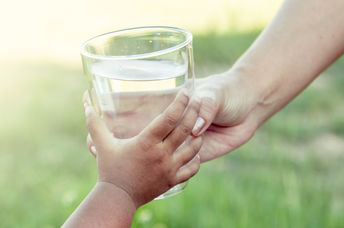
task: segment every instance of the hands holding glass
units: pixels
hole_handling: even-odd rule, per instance
[[[202,135],[203,143],[199,153],[202,162],[219,157],[237,148],[249,140],[263,123],[287,104],[305,88],[309,85],[316,76],[343,53],[344,42],[339,37],[344,34],[343,29],[337,29],[342,22],[339,17],[330,25],[322,28],[331,31],[327,34],[335,33],[339,36],[326,35],[325,39],[333,41],[332,43],[319,43],[318,36],[323,35],[322,31],[315,30],[296,37],[290,41],[288,34],[298,31],[297,23],[290,21],[283,21],[284,16],[294,11],[290,9],[296,3],[291,1],[286,3],[271,25],[262,34],[252,46],[235,64],[229,71],[197,80],[193,89],[193,66],[190,34],[183,30],[172,28],[162,28],[163,31],[155,31],[153,36],[144,34],[149,29],[155,30],[160,28],[140,28],[142,34],[131,35],[129,30],[121,31],[118,35],[130,38],[117,39],[128,53],[123,56],[124,62],[114,64],[112,72],[119,72],[123,75],[140,75],[127,81],[120,77],[115,81],[93,79],[91,93],[95,97],[110,89],[120,91],[111,95],[99,96],[94,101],[108,126],[116,137],[123,138],[135,136],[151,121],[168,106],[179,89],[185,87],[196,97],[200,100],[200,111],[192,133],[195,137]],[[138,53],[134,52],[124,43],[126,39],[132,42],[136,40],[141,41],[135,43]],[[279,32],[284,35],[275,40],[273,35],[282,25],[289,28]],[[100,53],[115,51],[108,44]],[[302,26],[307,27],[313,25],[313,21],[303,22]],[[301,10],[296,13],[299,18],[308,12]],[[101,59],[101,61],[112,61],[111,57]],[[311,58],[317,63],[302,61]],[[91,45],[89,50],[93,51],[98,49]],[[96,61],[94,71],[99,71]],[[88,143],[92,149],[92,142],[90,137]],[[328,11],[335,10],[335,7],[330,7]],[[108,39],[112,34],[105,34]],[[106,75],[104,71],[98,75]],[[274,53],[269,56],[264,53]],[[320,49],[322,54],[318,55]]]
[[[90,84],[89,93],[95,107],[113,136],[118,139],[125,139],[135,137],[147,126],[163,112],[174,99],[179,90],[184,89],[196,99],[200,101],[200,112],[197,119],[192,127],[185,128],[183,132],[188,132],[195,136],[203,135],[205,144],[201,148],[200,155],[202,161],[209,160],[224,154],[246,142],[254,134],[254,124],[244,122],[249,106],[254,104],[254,100],[248,100],[248,95],[235,77],[231,78],[226,74],[214,76],[196,81],[196,91],[194,87],[194,75],[192,49],[192,35],[185,30],[167,27],[146,27],[119,31],[102,35],[89,40],[83,45],[82,54],[84,68]],[[158,199],[177,194],[185,187],[185,182],[174,187],[164,194],[158,197]],[[95,155],[95,146],[90,135],[88,137],[88,144],[91,152]],[[226,102],[232,104],[227,107]],[[227,98],[232,98],[231,102]]]
[[[82,48],[82,55],[84,70],[89,80],[90,86],[89,91],[94,105],[114,137],[123,139],[135,137],[151,122],[161,114],[174,99],[179,90],[183,89],[192,95],[194,82],[192,46],[192,34],[182,29],[166,27],[143,27],[132,29],[123,30],[98,36],[86,42]],[[160,197],[161,198],[176,194],[185,187],[185,183],[176,186]]]
[[[87,140],[89,148],[98,161],[99,181],[94,189],[63,226],[68,227],[129,227],[136,208],[142,204],[158,196],[170,187],[193,176],[199,168],[199,163],[219,157],[235,149],[248,141],[262,124],[287,104],[312,82],[321,72],[344,53],[344,26],[342,18],[343,1],[319,1],[309,0],[301,1],[287,0],[273,21],[229,71],[194,81],[191,34],[184,30],[166,27],[153,27],[124,30],[99,36],[86,42],[82,51],[84,70],[89,80],[89,93],[93,104],[101,119],[92,111],[92,107],[86,104],[86,113],[90,135]],[[178,109],[176,105],[180,100],[182,90],[187,91],[193,101],[184,104],[184,108]],[[179,185],[160,197],[173,195],[179,192],[184,186]],[[183,178],[176,178],[182,169]],[[130,193],[135,188],[135,194]]]

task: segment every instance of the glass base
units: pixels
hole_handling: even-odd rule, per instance
[[[166,192],[155,198],[154,200],[158,200],[167,198],[178,194],[186,187],[187,183],[188,182],[184,182],[184,183],[179,184],[173,187]]]

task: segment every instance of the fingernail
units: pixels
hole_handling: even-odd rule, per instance
[[[83,104],[85,109],[88,107],[88,103],[87,102],[83,102],[85,103]]]
[[[196,136],[200,131],[200,130],[203,126],[205,122],[205,120],[203,118],[199,117],[198,117],[192,131],[192,134]]]
[[[95,146],[91,146],[91,148],[90,148],[92,153],[96,154],[96,150]]]

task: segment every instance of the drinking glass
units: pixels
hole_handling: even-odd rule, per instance
[[[171,103],[180,89],[185,88],[192,94],[194,85],[194,68],[192,46],[192,33],[179,28],[150,26],[126,29],[108,33],[91,38],[82,45],[81,52],[83,67],[89,83],[89,93],[92,104],[98,113],[104,120],[107,126],[116,138],[127,138],[134,137]],[[175,186],[156,199],[162,199],[177,194],[185,188],[186,182]]]

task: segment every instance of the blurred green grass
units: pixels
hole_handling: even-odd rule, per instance
[[[344,103],[344,77],[344,62],[343,58],[338,61],[310,86],[307,90],[260,129],[249,143],[230,154],[211,162],[202,165],[200,172],[191,181],[183,193],[169,199],[152,202],[140,209],[135,216],[133,227],[151,227],[155,228],[176,227],[320,227],[344,227],[344,165],[344,123],[343,119]],[[80,67],[71,67],[51,62],[29,63],[8,63],[3,68],[3,73],[10,76],[1,82],[0,155],[0,227],[59,227],[88,193],[96,181],[96,167],[94,158],[90,155],[85,145],[86,131],[81,100],[82,93],[86,88],[87,84]],[[246,33],[227,33],[219,35],[211,32],[195,35],[194,42],[194,50],[197,76],[201,77],[226,70],[248,48],[260,31],[253,31]]]

